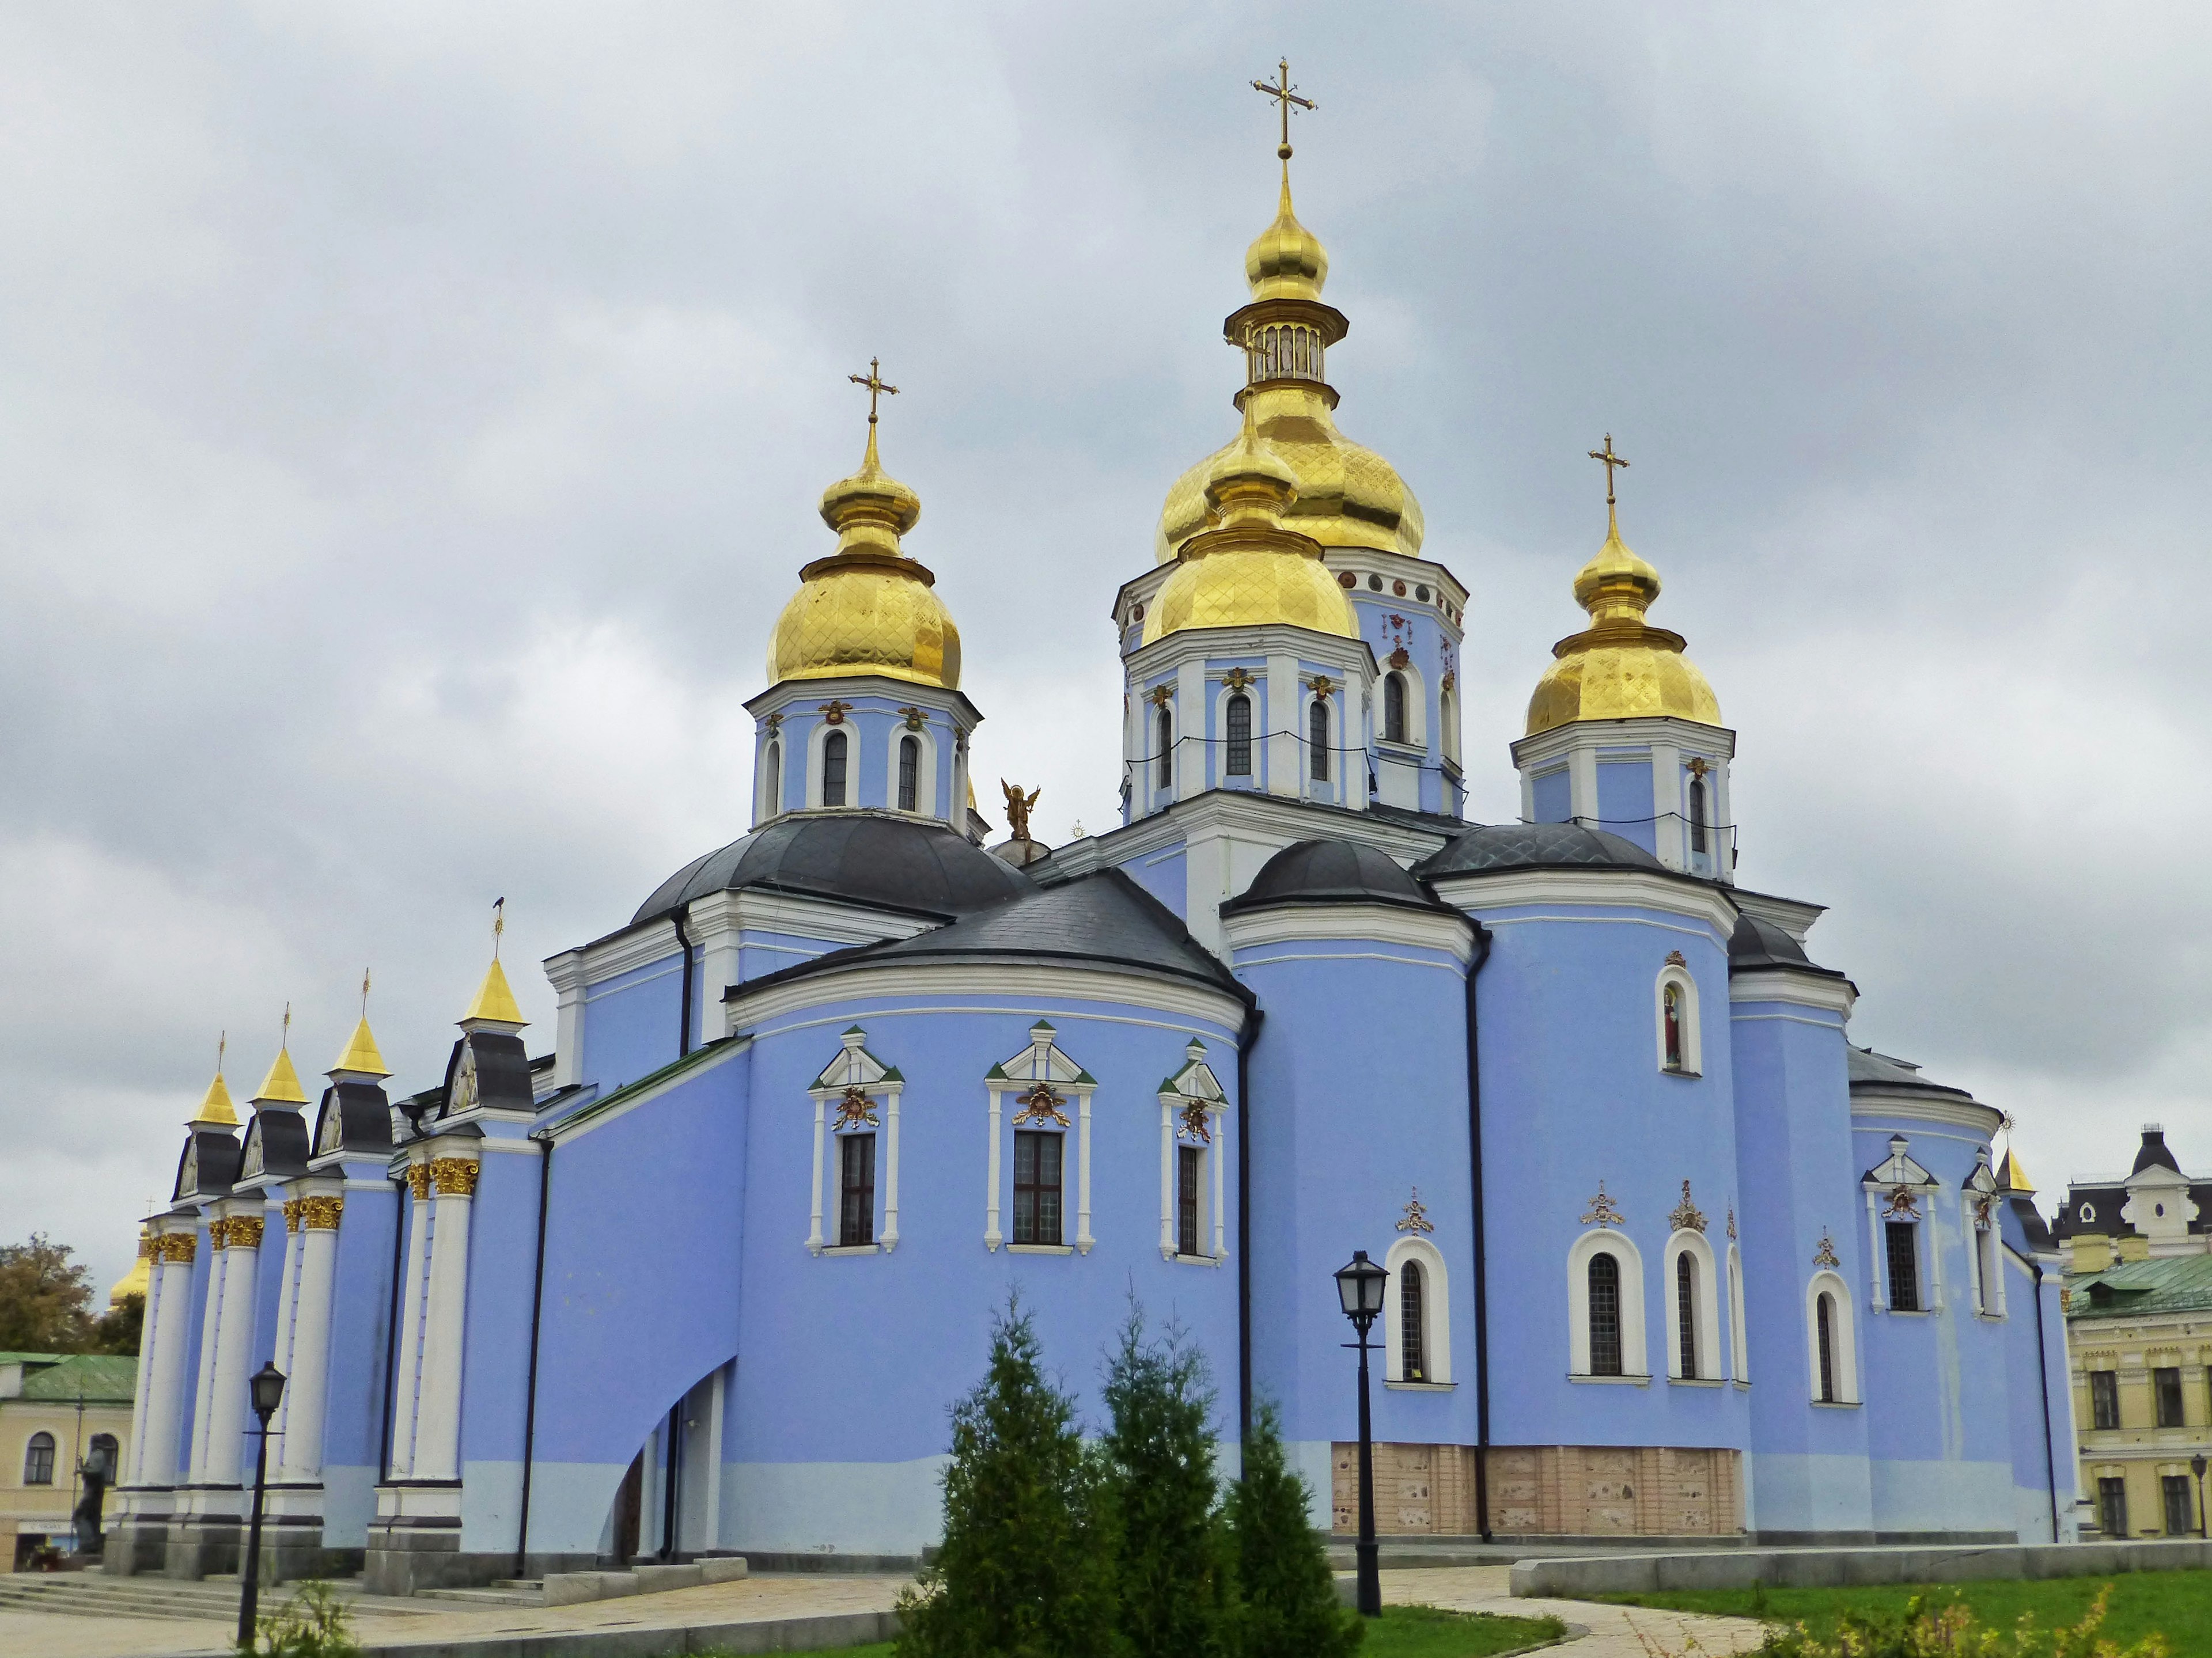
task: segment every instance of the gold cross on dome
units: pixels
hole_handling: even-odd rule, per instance
[[[1589,451],[1589,458],[1598,459],[1607,467],[1607,504],[1610,507],[1615,505],[1614,481],[1614,469],[1628,467],[1631,464],[1627,459],[1615,455],[1613,450],[1611,435],[1608,432],[1604,438],[1603,451]]]
[[[1287,161],[1292,154],[1288,135],[1288,123],[1292,106],[1310,112],[1317,108],[1316,102],[1297,94],[1288,74],[1285,58],[1279,62],[1279,77],[1275,85],[1257,79],[1249,83],[1253,88],[1279,101],[1281,121],[1281,137],[1278,153],[1280,159]]]
[[[883,380],[879,373],[879,359],[872,358],[870,370],[867,375],[848,374],[848,381],[868,388],[871,394],[869,421],[872,427],[876,424],[878,418],[878,401],[879,394],[898,395],[899,388]]]

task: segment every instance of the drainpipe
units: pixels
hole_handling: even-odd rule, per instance
[[[2045,1274],[2040,1264],[2031,1258],[2029,1263],[2034,1277],[2039,1360],[2039,1376],[2041,1391],[2048,1495],[2055,1546],[2060,1540],[2059,1510],[2056,1492],[2055,1464],[2051,1415],[2049,1381],[2049,1354],[2045,1341],[2042,1293]]]
[[[1489,1363],[1486,1293],[1486,1238],[1480,1067],[1477,980],[1490,952],[1493,937],[1474,916],[1468,916],[1474,946],[1465,979],[1465,1042],[1467,1056],[1473,1231],[1478,1455],[1475,1466],[1475,1498],[1479,1533],[1485,1543],[1493,1541],[1487,1489],[1487,1455],[1491,1442]]]
[[[1251,1242],[1249,1155],[1251,1109],[1249,1081],[1249,1059],[1266,1016],[1257,1005],[1248,1006],[1244,1026],[1239,1038],[1237,1060],[1237,1153],[1240,1447],[1249,1442],[1253,1414],[1253,1372],[1251,1343]]]
[[[680,907],[672,913],[671,918],[682,953],[681,999],[678,1058],[687,1055],[692,1049],[692,1010],[695,990],[695,970],[691,942],[685,929],[685,908]]]
[[[391,1477],[390,1452],[395,1409],[397,1347],[401,1282],[404,1271],[404,1242],[407,1230],[406,1215],[407,1182],[404,1175],[388,1176],[395,1190],[394,1238],[387,1323],[387,1341],[385,1360],[386,1371],[380,1453],[380,1485],[388,1483]]]
[[[532,1137],[539,1140],[541,1167],[538,1208],[532,1309],[527,1370],[525,1438],[518,1535],[514,1576],[526,1578],[526,1558],[534,1457],[534,1428],[541,1327],[550,1165],[555,1146],[551,1138],[541,1131]]]

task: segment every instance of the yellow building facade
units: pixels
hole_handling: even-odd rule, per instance
[[[20,1570],[31,1564],[41,1546],[70,1548],[72,1509],[82,1494],[82,1471],[95,1455],[104,1455],[111,1485],[129,1447],[138,1360],[130,1357],[0,1352],[0,1570]]]

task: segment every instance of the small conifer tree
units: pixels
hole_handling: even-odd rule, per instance
[[[1095,1520],[1096,1472],[1075,1426],[1073,1400],[1052,1388],[1042,1373],[1041,1347],[1029,1317],[1012,1297],[1006,1314],[994,1322],[987,1375],[953,1409],[951,1462],[945,1476],[945,1534],[942,1548],[918,1588],[901,1596],[898,1658],[1093,1658],[1109,1650],[1113,1610],[1109,1561]]]
[[[1340,1606],[1322,1543],[1309,1526],[1310,1487],[1286,1461],[1277,1411],[1263,1401],[1255,1411],[1252,1430],[1243,1448],[1243,1475],[1230,1494],[1227,1508],[1234,1551],[1237,1600],[1226,1644],[1231,1658],[1344,1658],[1356,1649],[1366,1632],[1360,1619]]]
[[[1133,1297],[1118,1345],[1109,1355],[1103,1391],[1112,1424],[1101,1446],[1122,1648],[1134,1658],[1219,1658],[1225,1597],[1224,1530],[1214,1467],[1214,1437],[1209,1424],[1215,1400],[1204,1355],[1172,1324],[1161,1341],[1146,1341],[1143,1314]]]

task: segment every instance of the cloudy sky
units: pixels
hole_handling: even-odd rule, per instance
[[[517,992],[547,1041],[552,999],[532,962],[615,926],[672,867],[741,832],[766,634],[804,562],[828,549],[815,500],[859,458],[862,400],[843,377],[879,355],[892,381],[883,452],[925,504],[911,539],[963,629],[980,775],[1042,786],[1041,831],[1106,824],[1118,784],[1111,592],[1146,563],[1168,482],[1232,432],[1237,363],[1218,333],[1273,197],[1272,112],[1245,84],[1284,55],[1321,110],[1296,130],[1299,210],[1333,251],[1329,295],[1354,325],[1330,361],[1346,430],[1393,458],[1425,504],[1429,546],[1473,591],[1464,669],[1474,817],[1510,818],[1518,803],[1505,748],[1552,642],[1579,623],[1567,585],[1602,534],[1601,475],[1583,455],[1608,429],[1625,454],[1623,531],[1668,580],[1655,620],[1686,634],[1737,731],[1742,882],[1833,905],[1812,944],[1862,988],[1856,1035],[2018,1113],[2020,1154],[2042,1184],[2129,1161],[2138,1124],[2162,1119],[2186,1164],[2212,1167],[2212,910],[2199,843],[2212,811],[2202,603],[2212,257],[2212,19],[2201,6],[1021,6],[271,4],[10,6],[0,23],[0,1235],[48,1229],[114,1277],[228,1032],[241,1101],[272,1057],[288,999],[303,1072],[337,1056],[372,965],[374,1025],[404,1086],[432,1082],[486,956],[490,901],[507,896]]]

